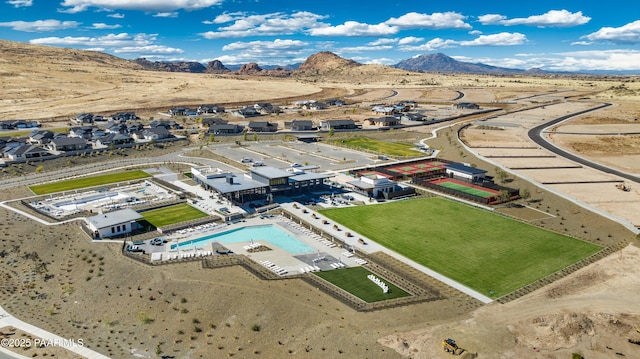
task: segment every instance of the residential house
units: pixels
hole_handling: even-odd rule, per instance
[[[244,118],[253,117],[259,116],[261,114],[253,107],[244,107],[237,110],[231,112],[232,115],[235,116]]]
[[[137,116],[136,116],[134,112],[118,112],[120,113],[112,114],[111,116],[112,120],[122,122],[135,121],[141,119]]]
[[[46,144],[56,136],[53,132],[45,130],[39,131],[41,130],[35,130],[29,135],[28,140],[31,144],[38,145],[44,145]]]
[[[174,121],[169,121],[161,120],[163,121],[155,120],[148,125],[152,128],[161,127],[162,127],[168,130],[177,129],[183,129],[183,126]]]
[[[326,109],[327,107],[327,105],[321,102],[315,102],[315,101],[306,104],[302,106],[302,109],[314,111]]]
[[[202,118],[202,120],[200,123],[202,127],[204,127],[208,128],[213,125],[224,125],[228,123],[228,121],[220,118],[214,117],[205,117],[207,118]]]
[[[172,108],[168,110],[169,115],[173,117],[178,116],[186,116],[186,112],[190,110],[189,109],[184,107],[175,107],[177,108]]]
[[[247,130],[250,132],[276,132],[278,129],[278,124],[276,123],[271,123],[267,121],[251,121],[247,126]]]
[[[89,113],[81,113],[77,115],[73,121],[78,124],[90,124],[94,122],[94,118],[93,114]]]
[[[108,133],[126,133],[127,131],[127,125],[119,122],[113,121],[108,121],[105,127],[105,132]]]
[[[64,152],[70,151],[83,150],[89,147],[85,139],[80,137],[58,137],[51,140],[47,146],[51,151]]]
[[[18,160],[26,160],[39,158],[44,157],[50,155],[48,151],[42,147],[28,144],[24,144],[19,146],[10,148],[5,152],[5,156],[11,160],[15,161]]]
[[[105,238],[117,236],[124,236],[139,228],[140,226],[137,221],[144,217],[132,209],[128,208],[86,218],[85,220],[88,228],[91,233],[93,238]]]
[[[40,124],[36,121],[17,120],[13,120],[12,122],[11,120],[11,125],[12,129],[21,129],[36,128],[40,126]]]
[[[341,107],[346,105],[345,101],[338,99],[330,99],[325,101],[325,103],[329,106]]]
[[[426,119],[427,118],[423,115],[419,113],[404,113],[400,116],[400,120],[405,121],[425,121]]]
[[[165,128],[163,127],[158,127],[154,128],[149,128],[145,129],[142,131],[142,135],[145,140],[159,140],[166,139],[172,137],[171,133]]]
[[[372,111],[376,114],[386,115],[390,115],[394,113],[395,111],[395,106],[389,106],[377,105],[372,107]]]
[[[357,127],[354,121],[350,119],[341,119],[339,120],[328,120],[320,121],[320,126],[321,130],[329,130],[333,129],[338,130],[349,130],[356,129]]]
[[[364,120],[364,124],[369,126],[384,127],[398,126],[401,122],[399,120],[392,116],[383,116],[385,117],[375,118],[368,118]]]
[[[277,106],[273,105],[270,103],[258,103],[253,106],[256,111],[260,114],[264,115],[269,114],[275,114],[280,112],[280,108]]]
[[[84,139],[87,140],[91,139],[93,136],[93,131],[99,129],[97,126],[81,126],[77,127],[73,127],[69,129],[68,137],[79,137]]]
[[[243,127],[235,124],[214,124],[209,126],[209,128],[208,133],[217,135],[220,134],[235,134],[239,133],[243,131]]]
[[[293,131],[306,131],[315,130],[315,128],[312,120],[293,120],[292,122],[288,123],[288,127]]]
[[[197,114],[218,113],[223,113],[225,112],[225,108],[221,106],[215,105],[202,105],[197,108]]]
[[[125,134],[117,133],[110,133],[106,135],[96,138],[95,142],[97,146],[109,146],[113,145],[115,146],[132,143],[135,141],[131,136]]]

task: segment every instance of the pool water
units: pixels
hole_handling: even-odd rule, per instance
[[[201,247],[212,242],[228,243],[251,242],[252,239],[255,242],[266,242],[285,250],[293,254],[301,254],[315,251],[315,250],[277,227],[272,225],[261,225],[259,226],[249,226],[223,232],[183,242],[178,244],[179,249],[183,249]],[[177,245],[173,244],[170,249],[174,249]]]

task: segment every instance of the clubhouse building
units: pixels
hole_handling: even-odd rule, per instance
[[[325,189],[325,180],[332,175],[310,172],[317,167],[312,166],[295,168],[285,170],[268,166],[252,167],[248,173],[238,174],[210,167],[191,167],[192,179],[206,189],[216,193],[237,205],[243,205],[255,201],[267,201],[275,195],[293,196]]]

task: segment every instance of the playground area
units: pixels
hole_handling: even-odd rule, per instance
[[[145,181],[139,183],[123,186],[119,186],[111,189],[105,188],[83,192],[65,193],[58,196],[50,195],[45,199],[35,200],[29,203],[33,208],[52,217],[61,218],[83,212],[94,213],[106,212],[119,209],[146,204],[150,202],[164,201],[178,199],[176,195],[165,188],[161,187],[150,181]]]

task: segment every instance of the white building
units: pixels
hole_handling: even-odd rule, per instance
[[[132,209],[128,208],[120,210],[101,214],[91,217],[86,218],[86,220],[89,230],[93,232],[93,238],[106,238],[126,234],[137,228],[137,220],[144,217]]]

